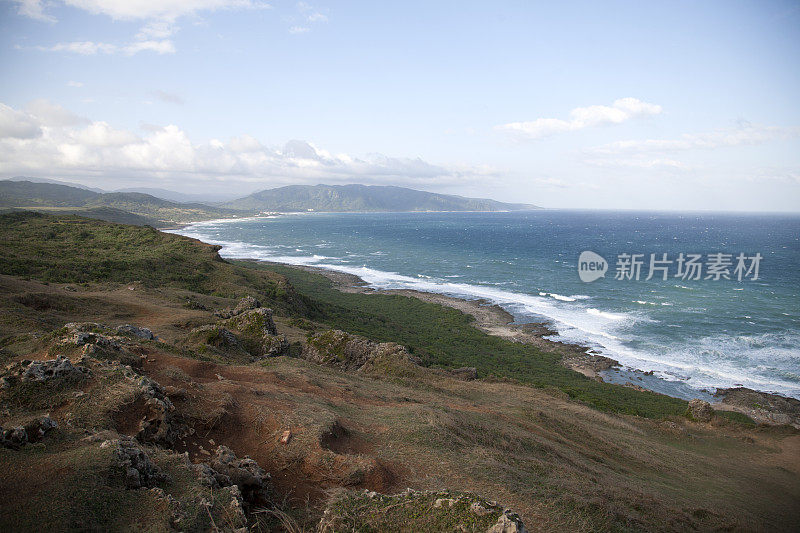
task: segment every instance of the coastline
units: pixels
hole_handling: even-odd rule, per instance
[[[741,387],[718,389],[714,392],[702,391],[662,379],[651,372],[626,368],[614,359],[593,353],[590,347],[548,339],[558,333],[544,322],[516,323],[513,315],[498,305],[486,300],[476,299],[472,300],[443,294],[409,289],[381,289],[372,287],[360,277],[356,275],[319,267],[253,259],[238,260],[280,265],[320,274],[331,280],[338,291],[371,294],[402,295],[453,308],[473,317],[475,326],[483,332],[509,340],[534,346],[544,351],[560,354],[562,365],[597,381],[611,383],[686,400],[698,399],[709,402],[716,411],[733,411],[745,414],[757,423],[769,425],[789,425],[800,430],[800,401],[775,393],[763,392]],[[692,393],[676,394],[680,389],[675,387],[683,387]]]
[[[242,259],[261,263],[277,264],[320,274],[333,281],[335,288],[344,292],[372,294],[402,295],[453,308],[473,317],[475,326],[483,332],[515,342],[527,344],[549,352],[554,352],[562,355],[562,364],[592,379],[604,381],[601,372],[620,366],[619,362],[607,357],[591,353],[590,347],[545,338],[558,334],[546,322],[516,323],[513,315],[498,305],[482,299],[467,299],[438,293],[407,289],[384,289],[374,288],[361,278],[356,275],[308,265],[299,265],[254,259]]]

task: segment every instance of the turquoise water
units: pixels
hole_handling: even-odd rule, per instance
[[[689,214],[544,210],[520,213],[462,213],[298,214],[264,218],[203,222],[181,229],[179,233],[222,245],[222,257],[253,258],[329,268],[358,275],[376,287],[415,289],[490,300],[512,312],[519,322],[546,320],[558,331],[557,339],[581,343],[634,369],[655,372],[657,376],[695,390],[738,385],[800,397],[800,215]],[[648,281],[649,254],[664,255],[673,260],[685,254],[732,253],[731,280],[691,280],[675,277],[678,265],[672,264],[665,282],[660,271]],[[610,263],[606,277],[584,284],[578,277],[578,255],[587,249],[597,253]],[[641,280],[614,279],[618,254],[644,254]],[[735,280],[735,257],[762,254],[758,279]]]

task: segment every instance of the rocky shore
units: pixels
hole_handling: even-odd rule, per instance
[[[510,340],[535,346],[543,350],[562,354],[561,364],[597,381],[603,381],[603,372],[622,368],[619,362],[611,358],[593,353],[590,348],[576,344],[559,342],[549,338],[558,333],[547,324],[540,322],[517,324],[513,316],[499,305],[483,300],[471,300],[435,293],[406,289],[376,289],[371,287],[362,279],[356,275],[310,266],[285,265],[324,275],[335,283],[336,288],[342,291],[369,294],[397,294],[417,298],[424,301],[454,308],[473,317],[477,327],[487,333]],[[762,392],[742,387],[727,389],[719,389],[712,396],[710,404],[717,411],[733,411],[745,414],[758,424],[773,425],[790,425],[800,430],[800,401],[774,393]],[[631,373],[655,379],[653,373],[631,369]],[[644,390],[647,380],[640,385],[629,383],[625,385]]]

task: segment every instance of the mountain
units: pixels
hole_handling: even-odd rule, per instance
[[[157,222],[159,226],[208,219],[235,216],[241,213],[230,209],[222,209],[197,203],[181,203],[173,202],[142,193],[101,193],[70,186],[51,183],[24,181],[6,181],[0,181],[0,208],[25,208],[42,211],[51,211],[66,212],[115,221],[121,221],[120,217],[127,213],[144,217],[137,221],[151,220]]]
[[[159,188],[134,187],[119,189],[113,192],[134,192],[147,194],[159,198],[180,203],[214,203],[230,201],[238,197],[237,194],[190,193],[185,193]]]
[[[511,204],[485,199],[464,198],[460,196],[432,193],[394,186],[341,185],[327,185],[305,186],[296,185],[277,188],[257,192],[243,198],[222,204],[222,207],[247,211],[294,212],[298,211],[353,212],[454,211],[504,211],[537,209],[536,206],[524,204]]]
[[[104,193],[105,191],[101,189],[89,187],[81,184],[45,178],[41,178],[21,176],[17,176],[9,178],[4,178],[5,181],[13,181],[17,182],[26,181],[34,183],[47,183],[68,186],[100,193]]]

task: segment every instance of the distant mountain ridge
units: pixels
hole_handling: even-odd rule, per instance
[[[537,206],[526,204],[514,204],[485,199],[480,199],[420,191],[396,186],[354,185],[296,185],[264,190],[230,202],[222,203],[221,207],[245,211],[272,212],[323,211],[330,212],[455,211],[513,211],[538,209]]]
[[[176,203],[143,193],[99,193],[91,190],[48,182],[39,182],[3,180],[0,184],[0,208],[26,208],[45,211],[69,212],[94,218],[115,219],[126,213],[136,215],[141,218],[132,219],[141,223],[150,222],[160,225],[180,223],[239,215],[238,212],[197,203]]]

